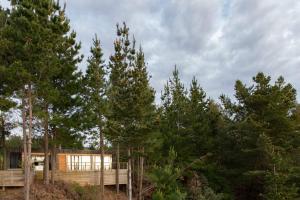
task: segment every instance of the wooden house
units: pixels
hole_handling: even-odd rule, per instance
[[[57,150],[56,155],[56,168],[55,179],[64,181],[69,182],[76,182],[82,185],[96,185],[100,184],[100,180],[101,158],[100,152],[96,150],[65,150]],[[113,157],[111,153],[106,153],[104,156],[104,185],[115,185],[117,178],[116,166],[113,162]],[[8,151],[7,160],[7,171],[18,170],[22,170],[23,157],[23,153],[21,151],[17,151]],[[36,179],[41,179],[43,175],[44,163],[44,153],[41,151],[33,151],[31,159],[32,159],[32,166],[34,174]],[[127,184],[127,163],[120,163],[119,180],[119,184]],[[52,167],[50,162],[49,167],[50,172]],[[50,161],[51,159],[51,153],[49,152]],[[5,174],[12,174],[10,173],[2,173]],[[1,178],[1,172],[0,174],[0,180]],[[51,173],[48,174],[51,176]],[[1,187],[1,181],[0,184]]]
[[[59,171],[65,172],[70,171],[95,171],[100,170],[101,166],[101,156],[99,151],[89,150],[61,150],[57,152],[56,157],[56,169]],[[36,171],[43,171],[44,165],[44,153],[42,152],[33,152],[32,155],[32,162],[34,167]],[[112,154],[105,153],[104,158],[104,170],[108,170],[112,169],[113,165],[112,158]],[[50,170],[51,168],[51,162],[49,168]],[[49,157],[51,157],[51,155],[49,152]]]

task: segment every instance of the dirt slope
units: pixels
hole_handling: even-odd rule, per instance
[[[41,183],[36,183],[32,185],[31,194],[31,200],[93,200],[99,198],[99,188],[94,186],[80,187],[82,186],[72,184],[68,184],[61,182],[52,185],[46,186]],[[0,191],[0,200],[23,200],[23,188],[7,188],[6,191]],[[112,187],[106,187],[105,192],[105,200],[116,200],[115,192]],[[127,200],[127,196],[122,192],[118,200]]]

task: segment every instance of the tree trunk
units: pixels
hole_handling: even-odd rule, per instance
[[[51,184],[54,184],[55,179],[56,165],[56,144],[53,144],[51,151]]]
[[[143,157],[144,151],[144,147],[142,147],[141,150],[142,155],[140,157],[140,171],[139,169],[140,174],[139,181],[139,185],[138,200],[142,200],[143,184],[144,169],[143,165],[144,167],[144,155]]]
[[[27,116],[26,111],[26,102],[25,98],[26,94],[25,88],[23,91],[22,104],[22,120],[23,138],[23,158],[24,176],[24,198],[25,200],[29,200],[29,189],[28,172],[28,168],[27,145],[27,134],[26,127],[27,119],[26,121]]]
[[[49,184],[49,145],[48,136],[49,134],[48,129],[49,131],[48,124],[48,105],[45,106],[45,111],[44,128],[44,168],[43,173],[44,177],[44,184],[47,185]]]
[[[137,165],[136,169],[137,173],[136,171],[136,176],[137,190],[138,192],[138,188],[140,179],[140,155],[138,155],[137,160]],[[140,150],[138,147],[138,152],[139,154],[139,150]]]
[[[6,144],[5,129],[5,121],[3,115],[1,118],[1,125],[0,129],[1,129],[2,149],[3,151],[2,152],[3,154],[2,169],[5,170],[7,169],[7,165],[6,160],[7,159],[6,154],[7,154],[6,151]]]
[[[56,131],[54,128],[53,133],[53,134],[52,138],[53,142],[51,150],[51,182],[53,185],[55,181],[56,165],[56,140],[55,142],[56,135]]]
[[[132,165],[131,160],[131,150],[132,149],[128,148],[128,200],[132,200],[132,178],[131,163]]]
[[[117,144],[116,159],[116,169],[117,167],[116,172],[116,185],[117,199],[119,195],[119,177],[120,165],[119,158],[120,154],[119,149],[119,141]]]
[[[104,200],[104,134],[100,126],[99,125],[100,137],[100,143],[101,159],[101,167],[100,184],[100,190],[101,196],[100,194],[101,198],[99,199]]]
[[[27,184],[28,194],[30,191],[31,181],[32,173],[31,169],[32,165],[31,154],[32,136],[33,128],[33,118],[32,109],[33,111],[32,104],[32,89],[31,84],[29,84],[28,93],[28,101],[29,117],[28,140],[27,149],[28,147],[27,157],[29,158],[27,159],[28,165],[27,170],[28,170],[27,174],[28,186]]]
[[[4,130],[3,135],[3,170],[7,170],[7,155],[6,144],[5,131],[3,127],[3,132]]]
[[[135,181],[136,180],[135,167],[135,159],[133,155],[131,158],[131,171],[132,171],[131,175],[132,185],[131,183],[132,187],[132,192],[133,196],[135,193],[136,195],[137,187],[134,187],[137,185]],[[131,154],[133,154],[134,150],[135,149],[131,148]]]

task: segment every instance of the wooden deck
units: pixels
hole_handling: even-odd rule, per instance
[[[0,170],[0,185],[1,187],[14,186],[24,186],[24,177],[23,170],[21,169],[15,169],[17,170],[12,169],[10,170]]]
[[[71,171],[67,172],[57,172],[56,175],[55,179],[57,180],[61,180],[67,182],[75,182],[80,184],[81,185],[100,185],[100,171]],[[116,183],[116,172],[115,168],[110,170],[105,170],[104,173],[104,185],[115,185]],[[127,169],[120,169],[119,180],[119,184],[127,184]]]
[[[75,182],[81,185],[100,185],[100,171],[68,171],[66,172],[58,171],[55,176],[55,180],[59,180],[67,182]],[[16,187],[20,187],[24,186],[24,177],[23,170],[21,169],[17,169],[15,170],[0,170],[0,187],[10,187],[8,186]],[[116,172],[115,168],[110,170],[105,170],[104,173],[104,185],[115,185],[116,183]],[[119,180],[119,184],[127,184],[127,169],[120,169]],[[36,172],[34,175],[35,179],[42,179],[43,175],[41,170],[41,172]],[[51,175],[51,172],[48,174]]]

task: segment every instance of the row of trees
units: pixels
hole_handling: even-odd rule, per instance
[[[253,79],[253,85],[247,86],[240,81],[235,83],[235,98],[233,102],[223,94],[220,98],[220,104],[208,98],[196,79],[192,80],[188,90],[182,83],[176,66],[171,78],[167,82],[161,95],[161,104],[156,106],[154,102],[155,94],[149,83],[149,77],[142,47],[135,48],[135,39],[129,35],[129,29],[125,23],[121,26],[117,25],[117,36],[114,42],[114,51],[106,62],[102,51],[100,39],[95,35],[87,62],[87,71],[80,72],[77,67],[84,57],[79,54],[80,44],[76,42],[76,33],[72,31],[65,15],[65,7],[61,7],[57,2],[50,0],[24,0],[12,2],[11,10],[0,10],[0,128],[3,144],[11,126],[7,121],[7,116],[11,110],[18,110],[22,120],[25,181],[25,199],[29,199],[31,168],[31,155],[32,137],[42,133],[45,156],[44,183],[49,185],[49,147],[53,156],[59,143],[64,147],[81,147],[85,137],[92,138],[91,142],[101,149],[101,199],[104,199],[103,158],[105,148],[109,147],[116,149],[117,170],[119,167],[120,156],[127,160],[129,173],[128,194],[130,200],[135,195],[139,200],[144,196],[142,184],[150,184],[149,188],[154,188],[153,199],[252,199],[294,199],[299,196],[299,179],[300,108],[296,101],[296,90],[281,77],[272,85],[270,77],[259,72]],[[51,166],[55,166],[55,160],[51,158]],[[55,167],[51,169],[53,178]],[[119,193],[119,183],[116,191]]]
[[[136,51],[135,46],[135,39],[129,39],[129,30],[125,23],[121,27],[117,26],[117,37],[114,43],[115,51],[109,60],[108,66],[104,61],[100,41],[95,35],[91,49],[91,54],[87,61],[88,65],[85,73],[80,72],[77,68],[77,64],[82,61],[82,57],[79,53],[80,45],[76,41],[76,33],[70,30],[69,20],[65,17],[65,8],[60,6],[58,2],[50,0],[37,1],[25,0],[12,3],[11,10],[1,10],[3,21],[0,31],[1,37],[1,109],[1,113],[13,108],[20,108],[22,119],[24,148],[25,194],[25,199],[29,199],[31,168],[31,150],[32,138],[34,131],[43,133],[45,158],[44,183],[49,185],[49,136],[51,136],[51,147],[54,156],[57,144],[63,144],[71,138],[75,140],[85,134],[96,137],[101,149],[101,195],[104,200],[104,163],[103,159],[104,151],[104,140],[109,141],[119,149],[120,146],[127,149],[129,161],[134,148],[141,151],[147,134],[151,131],[152,121],[155,113],[154,98],[154,91],[149,85],[149,80],[144,59],[144,54],[141,47]],[[132,196],[131,182],[129,184],[129,196]],[[51,178],[56,171],[53,167]],[[55,166],[55,158],[50,165]],[[131,167],[129,163],[129,174],[131,174]],[[104,138],[104,132],[108,134]],[[139,187],[142,188],[142,180]]]
[[[223,94],[220,98],[220,103],[215,103],[212,99],[208,99],[194,77],[188,91],[180,80],[176,67],[173,75],[167,83],[162,94],[162,104],[159,109],[161,144],[156,151],[162,156],[153,162],[161,163],[164,158],[168,158],[165,162],[165,166],[157,165],[150,177],[159,189],[155,194],[158,199],[174,199],[174,194],[182,199],[188,198],[195,199],[293,199],[299,198],[299,186],[300,164],[299,160],[300,150],[299,114],[300,108],[296,101],[296,91],[291,84],[286,83],[281,76],[272,85],[271,78],[259,72],[253,79],[253,84],[248,86],[236,80],[234,101]]]

